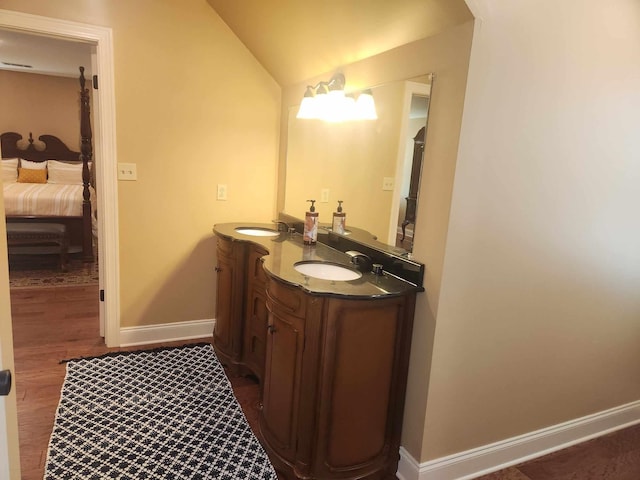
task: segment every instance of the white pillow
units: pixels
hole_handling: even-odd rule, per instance
[[[21,159],[20,162],[20,166],[23,168],[35,170],[47,169],[47,161],[37,162]]]
[[[18,166],[19,158],[13,158],[11,159],[2,159],[2,179],[3,183],[15,183],[17,180],[18,170]]]
[[[83,163],[74,163],[74,164],[62,162],[54,160],[48,160],[48,183],[55,184],[78,185],[82,185],[82,173]]]

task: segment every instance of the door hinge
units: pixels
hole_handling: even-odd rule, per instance
[[[98,77],[97,75],[93,75],[92,79],[93,89],[97,90],[98,88]]]
[[[104,288],[103,290],[102,288],[99,292],[99,297],[100,301],[104,302],[105,296]]]

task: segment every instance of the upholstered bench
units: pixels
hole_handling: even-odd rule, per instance
[[[58,245],[59,249],[61,271],[65,272],[67,268],[69,241],[65,224],[32,222],[16,223],[11,222],[6,224],[7,236],[7,243],[10,254],[11,252],[11,247],[22,246],[51,245],[50,244]]]

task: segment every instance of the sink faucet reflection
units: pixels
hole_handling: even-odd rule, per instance
[[[277,225],[277,230],[280,232],[291,232],[292,226],[285,222],[280,220],[273,220],[271,221]]]

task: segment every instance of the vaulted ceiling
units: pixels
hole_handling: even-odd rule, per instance
[[[207,0],[234,33],[281,86],[288,86],[336,69],[342,66],[433,35],[453,26],[469,21],[473,18],[464,0],[327,0],[321,1],[299,0]]]
[[[327,0],[321,1],[299,0],[207,0],[210,5],[256,58],[281,86],[285,87],[337,69],[342,66],[430,36],[472,19],[464,0]],[[10,63],[29,63],[34,67],[26,69],[0,63],[0,69],[6,69],[58,75],[77,76],[77,64],[86,65],[88,74],[90,67],[90,45],[5,30],[0,30],[0,61]],[[57,51],[65,51],[64,55],[58,55]]]

